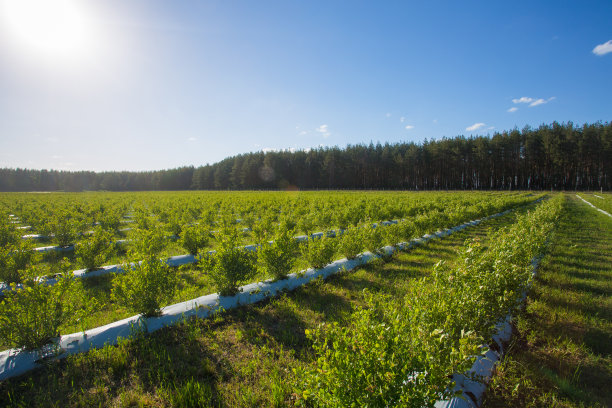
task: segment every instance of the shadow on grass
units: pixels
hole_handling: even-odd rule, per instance
[[[196,401],[206,401],[206,406],[225,407],[216,384],[224,376],[231,375],[216,353],[199,339],[203,328],[202,321],[190,321],[146,335],[137,335],[131,339],[123,341],[117,346],[109,346],[83,354],[74,355],[62,360],[48,364],[44,370],[39,370],[0,384],[0,406],[45,406],[51,400],[58,406],[106,406],[115,405],[118,398],[121,406],[149,406],[151,396],[163,389],[171,402],[181,398]],[[23,393],[23,387],[37,389],[37,393]],[[139,392],[135,394],[129,390],[138,383]],[[105,384],[101,390],[98,384]]]

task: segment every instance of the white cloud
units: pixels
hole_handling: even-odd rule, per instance
[[[516,107],[512,107],[508,109],[508,110],[506,111],[511,113],[516,111],[519,109]]]
[[[433,121],[431,121],[435,124],[437,124],[438,120],[439,119],[433,119]]]
[[[486,129],[488,130],[492,130],[496,128],[493,126],[491,126]]]
[[[277,152],[278,150],[279,149],[268,147],[266,147],[260,150],[265,153],[272,152]]]
[[[533,101],[533,102],[528,105],[531,107],[532,107],[540,105],[545,104],[555,99],[555,97],[551,97],[547,99],[546,100],[541,98]]]
[[[521,103],[530,103],[535,99],[528,97],[522,97],[518,99],[512,99],[512,102],[516,104]]]
[[[304,131],[300,131],[298,135],[300,136],[304,136],[304,135],[308,134],[308,132],[303,130]]]
[[[195,141],[198,139],[194,137],[189,137],[187,140],[191,142]]]
[[[414,126],[412,125],[407,125],[406,124],[405,129],[410,130],[414,128]]]
[[[322,134],[323,137],[326,138],[330,136],[331,134],[328,129],[328,125],[326,124],[322,124],[324,125],[321,125],[317,128],[314,130]]]
[[[612,52],[612,40],[610,40],[606,42],[598,45],[591,51],[595,54],[599,56],[603,56],[604,55]]]
[[[536,106],[547,103],[547,101],[543,99],[540,98],[532,102],[529,106],[531,107]]]
[[[389,118],[392,116],[391,113],[386,113],[386,117]]]
[[[516,104],[522,103],[529,104],[530,107],[532,107],[540,105],[545,104],[555,99],[555,97],[554,96],[547,99],[539,98],[537,99],[529,97],[523,97],[516,99],[512,99],[512,102]],[[507,110],[510,112],[514,112],[516,110]]]
[[[466,131],[474,131],[479,129],[487,125],[484,123],[476,123],[466,128]]]
[[[400,119],[400,123],[401,121],[402,123],[405,121],[405,117],[401,117]]]

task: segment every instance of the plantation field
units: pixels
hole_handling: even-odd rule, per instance
[[[290,230],[291,235],[310,234],[316,231],[347,230],[347,238],[353,236],[352,229],[385,220],[405,219],[382,234],[374,229],[365,229],[369,235],[354,236],[357,248],[348,248],[356,254],[365,249],[375,250],[381,246],[409,240],[420,235],[532,201],[536,198],[530,193],[311,193],[290,194],[282,193],[191,193],[134,193],[44,194],[10,194],[4,197],[3,204],[9,223],[4,225],[4,271],[0,279],[8,283],[65,272],[84,267],[95,269],[103,265],[142,260],[150,255],[161,258],[190,252],[196,255],[217,248],[220,243],[229,238],[234,246],[267,242]],[[93,327],[119,320],[140,311],[112,300],[111,291],[115,277],[108,274],[87,279],[82,282],[81,296],[88,299],[88,313],[75,324],[66,321],[61,327],[62,333]],[[213,279],[202,264],[193,264],[169,271],[176,279],[176,288],[163,299],[163,306],[217,291],[234,289],[238,281],[232,283],[234,287],[225,288]],[[56,236],[50,241],[59,244],[75,244],[75,252],[50,251],[41,255],[30,251],[33,246],[29,239],[18,239],[15,234],[24,223],[31,227],[30,231]],[[305,269],[313,263],[308,253],[296,246],[288,248],[295,260],[281,275]],[[252,273],[239,281],[244,283],[276,277],[272,270],[261,263]],[[346,254],[346,248],[328,248],[327,260],[321,266]],[[99,224],[93,235],[78,235],[95,224]],[[156,248],[138,248],[139,243],[145,241]],[[110,244],[126,237],[131,240],[121,245]],[[10,263],[11,254],[20,254],[16,262]],[[132,225],[130,231],[121,231],[123,225]],[[164,238],[178,236],[178,240]]]
[[[492,337],[497,323],[511,313],[517,313],[522,293],[530,286],[533,258],[547,250],[546,242],[554,241],[559,218],[568,213],[567,196],[548,196],[542,204],[535,201],[544,195],[527,192],[423,192],[302,192],[298,193],[222,192],[166,193],[7,194],[0,198],[2,251],[0,265],[5,286],[0,312],[0,343],[5,347],[36,349],[61,334],[85,330],[140,313],[144,316],[158,316],[165,306],[215,292],[231,297],[245,284],[267,279],[282,280],[292,273],[326,266],[335,259],[359,257],[364,250],[384,257],[359,269],[343,272],[268,301],[216,314],[211,320],[192,319],[154,333],[138,334],[115,345],[68,357],[18,377],[0,382],[0,402],[17,406],[145,405],[150,406],[430,406],[437,400],[452,397],[451,374],[465,372]],[[510,209],[510,213],[427,243],[390,259],[382,248]],[[75,279],[71,271],[82,267],[93,272],[103,265],[122,264],[121,272]],[[167,266],[166,257],[191,253],[191,261],[177,268]],[[72,245],[71,250],[33,251],[33,247]],[[47,238],[24,238],[23,230]]]

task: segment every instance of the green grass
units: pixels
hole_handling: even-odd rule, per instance
[[[598,192],[594,193],[578,193],[578,195],[598,208],[608,212],[608,213],[612,214],[612,194],[608,193],[601,193]]]
[[[612,220],[570,195],[567,199],[564,215],[558,227],[547,255],[541,263],[533,288],[528,295],[525,311],[517,318],[515,333],[508,354],[499,367],[486,395],[484,407],[612,407]]]
[[[457,251],[467,238],[479,237],[486,244],[487,231],[512,222],[515,214],[510,214],[401,254],[388,263],[377,262],[356,270],[335,275],[326,281],[319,280],[295,291],[260,304],[241,307],[207,320],[193,320],[144,336],[137,336],[118,345],[71,357],[25,375],[0,383],[0,405],[31,406],[219,406],[227,407],[290,406],[294,402],[293,386],[298,380],[291,370],[312,363],[312,349],[304,330],[316,328],[320,323],[338,322],[342,325],[356,306],[363,305],[363,289],[403,296],[413,280],[429,274],[435,263],[442,259],[452,264],[457,257]]]

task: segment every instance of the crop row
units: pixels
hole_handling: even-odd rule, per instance
[[[121,223],[108,223],[102,222],[108,209],[128,207],[126,203],[93,207],[103,212],[87,220],[89,226],[93,220],[101,224],[95,228],[95,234],[78,235],[79,214],[91,214],[76,205],[71,213],[67,214],[64,208],[68,204],[58,198],[51,197],[50,201],[57,199],[56,206],[44,206],[36,201],[29,203],[28,209],[43,207],[37,217],[39,225],[46,219],[47,225],[52,225],[56,242],[66,247],[78,241],[80,249],[73,255],[68,255],[69,267],[94,269],[109,261],[126,262],[129,245],[111,246],[110,241],[125,242],[143,230],[157,229],[180,239],[174,242],[170,241],[163,246],[163,257],[183,254],[184,249],[195,255],[199,251],[212,251],[221,241],[214,235],[207,232],[235,223],[237,218],[242,229],[240,244],[244,245],[260,243],[271,239],[273,232],[281,223],[295,230],[296,234],[310,235],[316,230],[344,229],[365,223],[397,218],[411,219],[416,225],[425,224],[431,219],[436,219],[441,228],[455,225],[459,221],[494,212],[502,205],[513,206],[523,203],[532,198],[526,193],[501,194],[497,193],[481,193],[476,197],[459,194],[418,194],[414,195],[373,193],[355,203],[346,203],[347,199],[356,196],[348,193],[329,194],[328,202],[320,202],[318,193],[307,194],[305,199],[289,198],[285,195],[272,196],[266,201],[256,193],[244,193],[246,197],[237,195],[235,207],[227,208],[227,201],[216,202],[210,197],[208,203],[214,210],[197,211],[184,209],[196,206],[191,201],[181,202],[185,207],[177,207],[161,212],[157,206],[144,211],[146,200],[139,204],[140,210],[134,210],[134,230],[128,231],[120,227]],[[53,275],[62,272],[57,266],[57,261],[65,256],[49,254],[40,257],[26,254],[34,247],[30,243],[19,240],[15,224],[9,223],[7,218],[0,217],[0,280],[7,283],[18,282],[23,278],[15,269],[24,270],[25,265],[35,265],[37,270],[34,276]],[[202,196],[193,194],[192,201],[200,204]],[[211,217],[217,208],[229,210]],[[46,252],[50,247],[44,247],[39,252]]]
[[[466,372],[478,357],[489,350],[485,345],[494,333],[497,325],[516,311],[532,276],[532,260],[541,253],[561,211],[562,198],[558,197],[541,205],[534,211],[520,217],[514,225],[495,232],[488,247],[483,247],[476,239],[465,247],[457,264],[451,266],[439,263],[431,276],[417,281],[406,296],[400,299],[379,294],[367,296],[366,306],[352,313],[348,326],[324,325],[308,334],[316,355],[311,366],[296,374],[303,380],[299,395],[304,405],[334,407],[357,406],[407,406],[414,407],[433,406],[438,400],[451,398],[458,392],[452,380],[454,374]]]
[[[80,326],[85,328],[92,316],[97,316],[98,303],[102,303],[107,316],[115,317],[118,308],[125,313],[135,312],[150,316],[158,314],[162,306],[197,292],[214,290],[226,295],[235,293],[239,286],[250,281],[255,277],[283,279],[294,267],[312,266],[318,268],[327,265],[338,253],[351,259],[365,249],[375,252],[384,245],[409,240],[423,231],[431,232],[444,227],[446,222],[433,212],[434,216],[425,215],[415,220],[408,220],[382,228],[360,228],[350,227],[337,239],[325,237],[318,240],[310,240],[299,246],[293,238],[293,230],[283,223],[276,227],[272,244],[261,245],[255,253],[239,249],[239,234],[233,223],[221,227],[216,253],[204,255],[192,274],[187,278],[204,281],[185,291],[186,281],[179,282],[180,271],[170,271],[166,262],[159,260],[159,254],[166,241],[161,229],[140,229],[128,256],[141,261],[124,267],[126,274],[105,281],[107,286],[102,289],[87,285],[90,292],[85,291],[82,284],[71,279],[72,275],[62,277],[54,287],[33,284],[32,280],[25,280],[25,287],[5,297],[0,310],[0,320],[11,327],[0,334],[3,344],[9,346],[35,348],[55,337],[61,328]],[[36,328],[36,335],[24,334],[28,321],[35,321],[41,326]],[[508,208],[508,203],[499,202],[497,210]],[[41,305],[55,310],[56,314],[49,314],[47,309],[40,310]],[[91,290],[98,294],[98,298],[90,296]],[[177,294],[177,285],[184,289]]]
[[[83,346],[92,342],[92,340],[95,344],[97,340],[94,340],[100,337],[104,337],[102,338],[106,339],[107,334],[113,332],[117,332],[118,328],[123,327],[121,324],[119,326],[115,327],[117,325],[108,325],[108,327],[98,329],[88,332],[90,336],[86,336],[83,341],[85,341],[84,342]],[[80,350],[81,348],[81,342],[79,339],[79,344],[75,345],[77,343],[73,344],[72,345],[72,341],[68,344],[61,347],[67,347],[71,349]],[[281,284],[282,285],[278,287],[281,287],[288,286],[283,283],[285,282],[289,282],[288,285],[291,286],[291,282],[295,280],[296,279],[292,279],[288,281],[282,280],[276,282]],[[19,357],[19,361],[21,361],[25,357],[27,361],[27,354],[18,354],[15,358]],[[383,255],[384,251],[388,251],[388,247],[384,250],[377,247],[376,251]],[[341,265],[346,264],[348,268],[348,266],[351,262],[352,261],[348,261],[344,260],[345,261],[341,261],[338,265]],[[445,231],[437,234],[435,235],[442,236],[443,236],[453,231]],[[313,241],[316,242],[321,242],[325,240],[328,242],[332,241],[325,238],[322,238],[322,239],[318,241]],[[194,299],[193,301],[185,302],[183,303],[187,304],[191,304],[193,302],[199,302],[198,300]],[[461,228],[471,224],[474,224],[476,222],[471,222],[468,224],[462,225]],[[152,324],[157,320],[155,317],[154,320],[146,324]],[[184,311],[179,313],[180,314],[174,317],[181,317],[179,316],[185,313]],[[367,259],[367,255],[366,258],[360,258],[362,259],[358,262],[362,262]],[[74,339],[72,339],[76,341],[78,336],[74,337],[75,336],[71,335]],[[272,253],[272,259],[278,259]],[[253,293],[251,289],[248,289],[251,295],[255,294]],[[223,299],[230,299],[233,297],[225,298],[221,297],[223,298],[219,298],[220,300]],[[139,283],[142,284],[142,280],[137,280],[139,281],[135,283]],[[432,237],[426,236],[425,239],[429,239]],[[9,357],[9,359],[14,359],[12,360],[16,362],[13,357]],[[310,241],[309,246],[313,244],[314,243]],[[220,303],[223,304],[228,303],[224,301]],[[297,278],[298,281],[302,280],[302,278]],[[262,284],[256,284],[255,286],[257,287]],[[201,299],[207,298],[210,296],[206,296]],[[95,332],[95,339],[92,337]],[[286,239],[285,242],[286,243],[290,240]],[[74,296],[70,299],[73,300],[75,299]],[[252,300],[250,296],[249,295],[249,300]],[[152,277],[153,276],[149,275],[148,278]],[[156,289],[151,287],[148,289]],[[66,293],[65,289],[62,293]],[[454,231],[458,228],[453,228]],[[37,289],[43,288],[40,286]],[[181,306],[179,305],[175,305],[176,307]],[[197,310],[201,309],[198,306]],[[325,268],[325,270],[329,269],[330,268]],[[379,232],[382,229],[378,229]],[[248,290],[246,288],[246,286],[244,290]],[[236,291],[234,291],[229,292],[232,293]],[[62,339],[63,343],[65,339]],[[503,213],[508,212],[507,210]],[[286,237],[289,238],[288,234]],[[249,287],[253,285],[248,285]],[[268,285],[272,288],[273,284],[272,286]],[[257,298],[258,295],[254,297]],[[102,341],[104,342],[108,340],[106,340]],[[116,322],[119,323],[123,323],[121,322]],[[222,258],[218,258],[216,259],[220,259]],[[128,320],[130,319],[126,319],[126,321]],[[167,313],[168,311],[164,312]],[[335,264],[339,262],[334,263]],[[102,343],[99,344],[102,345]],[[496,214],[499,215],[501,214]],[[57,285],[60,286],[62,285]],[[128,289],[129,291],[129,286]],[[138,299],[141,300],[143,299]],[[99,336],[102,335],[104,336]],[[3,355],[5,354],[4,352]]]
[[[377,220],[412,217],[433,210],[444,211],[450,206],[457,205],[459,197],[461,205],[478,205],[486,209],[489,200],[494,200],[498,197],[510,199],[527,195],[526,193],[474,193],[470,195],[454,193],[333,193],[318,193],[314,192],[294,194],[280,193],[220,193],[216,192],[202,193],[129,193],[121,194],[103,193],[77,194],[30,195],[8,194],[0,198],[0,212],[13,215],[12,219],[19,221],[41,235],[54,235],[57,242],[64,239],[64,230],[88,231],[95,224],[109,230],[117,230],[127,216],[144,221],[150,216],[155,218],[173,235],[180,235],[181,226],[194,222],[200,222],[214,226],[223,218],[238,219],[251,229],[256,221],[267,218],[277,221],[281,217],[304,220],[305,227],[310,222],[314,228],[324,229],[330,227],[341,228],[369,220]]]

